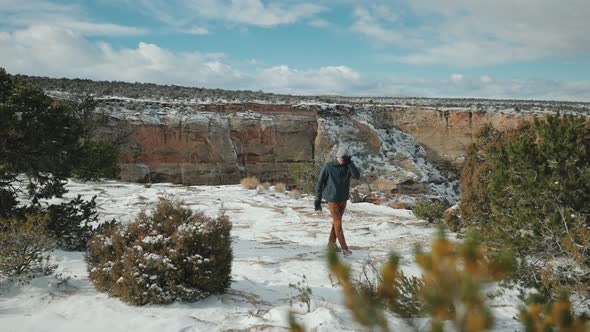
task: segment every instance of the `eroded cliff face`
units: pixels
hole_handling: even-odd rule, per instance
[[[122,180],[131,181],[173,182],[183,184],[236,184],[245,176],[255,176],[264,181],[289,182],[288,169],[292,163],[321,162],[332,159],[337,145],[348,145],[362,174],[362,180],[353,184],[361,192],[380,192],[404,206],[403,196],[413,200],[438,198],[454,204],[459,198],[458,174],[467,148],[481,128],[488,123],[500,129],[513,128],[520,121],[529,121],[534,116],[555,113],[590,116],[590,103],[551,101],[434,98],[317,96],[280,95],[258,91],[235,91],[135,83],[61,79],[21,76],[20,78],[40,87],[49,95],[58,99],[79,99],[81,94],[91,94],[98,103],[97,110],[110,116],[112,133],[116,138],[127,137],[121,154]]]
[[[521,121],[530,121],[535,115],[542,116],[533,112],[479,112],[472,109],[441,109],[377,105],[300,104],[296,105],[243,103],[235,104],[205,104],[129,101],[102,99],[98,110],[107,112],[114,120],[114,126],[129,125],[131,129],[121,157],[121,178],[126,181],[170,182],[188,185],[237,184],[243,177],[254,176],[263,181],[291,183],[287,169],[292,163],[311,162],[322,163],[333,158],[337,145],[347,145],[362,173],[362,180],[354,184],[366,191],[378,191],[394,195],[398,198],[424,196],[443,199],[452,204],[459,199],[458,173],[462,166],[467,147],[475,140],[476,133],[487,124],[503,130],[513,128]]]
[[[98,110],[107,112],[114,119],[113,126],[129,125],[129,134],[121,156],[121,178],[126,181],[172,182],[189,185],[206,184],[210,185],[238,183],[245,176],[255,176],[262,181],[273,181],[290,182],[288,170],[292,163],[311,162],[322,163],[333,158],[337,146],[347,145],[352,153],[353,159],[361,170],[363,177],[358,184],[367,186],[369,190],[376,190],[406,195],[431,195],[435,197],[443,197],[450,202],[456,201],[458,194],[457,182],[449,174],[440,171],[428,160],[427,151],[410,135],[397,128],[393,120],[392,110],[383,108],[373,109],[356,108],[351,106],[301,105],[297,106],[258,104],[228,105],[147,105],[139,111],[119,106],[115,107],[107,101],[102,101]]]
[[[268,105],[255,105],[243,106],[218,107],[209,106],[179,114],[164,112],[154,114],[139,112],[127,112],[120,110],[110,113],[113,117],[131,124],[131,132],[127,143],[123,148],[121,159],[122,168],[121,179],[129,181],[173,182],[190,185],[201,184],[232,184],[239,183],[240,179],[247,176],[255,176],[264,181],[287,181],[289,163],[314,160],[314,143],[317,130],[316,112],[279,107],[270,110]]]
[[[487,124],[503,129],[513,128],[521,121],[531,121],[534,113],[496,112],[476,112],[472,110],[438,110],[429,108],[376,105],[350,105],[316,104],[281,105],[248,103],[215,105],[183,103],[128,101],[102,99],[98,108],[112,117],[114,129],[124,124],[130,127],[127,141],[122,150],[121,163],[122,167],[121,178],[126,181],[170,182],[189,185],[237,184],[243,177],[254,176],[263,181],[290,183],[288,168],[292,163],[311,162],[322,163],[333,158],[337,146],[347,145],[361,171],[362,179],[354,185],[366,191],[376,191],[415,198],[420,195],[444,200],[451,204],[459,199],[458,175],[467,146],[474,141],[476,133]]]
[[[501,130],[506,130],[514,128],[522,121],[532,121],[534,113],[493,113],[464,110],[447,111],[421,108],[410,108],[394,107],[388,111],[393,125],[414,137],[421,144],[427,148],[430,159],[436,162],[442,162],[449,161],[460,168],[462,163],[461,161],[466,152],[467,147],[474,142],[476,133],[484,127],[489,124]]]

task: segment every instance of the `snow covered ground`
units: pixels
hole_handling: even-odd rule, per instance
[[[96,194],[98,211],[103,220],[117,219],[124,223],[131,222],[141,209],[151,209],[161,197],[180,199],[193,209],[216,216],[223,207],[233,224],[232,232],[234,256],[231,289],[224,295],[211,296],[199,302],[134,307],[96,291],[89,280],[82,252],[54,251],[53,258],[60,265],[54,275],[35,279],[31,284],[20,288],[4,284],[0,290],[0,332],[22,331],[143,331],[282,331],[288,329],[287,312],[294,309],[298,318],[308,331],[347,331],[364,329],[352,321],[350,313],[343,305],[341,291],[330,277],[325,258],[325,250],[331,222],[327,208],[320,212],[313,211],[313,197],[296,198],[270,190],[260,193],[243,189],[239,186],[200,186],[186,187],[169,184],[154,184],[149,189],[139,184],[131,184],[112,181],[86,184],[70,181],[66,198],[74,198],[78,193],[88,200]],[[406,274],[416,275],[420,273],[413,261],[413,243],[428,245],[435,232],[435,228],[415,218],[410,211],[362,203],[353,204],[349,203],[344,219],[345,236],[354,255],[343,259],[357,271],[366,259],[383,260],[392,249],[402,256],[402,268]],[[508,291],[490,302],[497,321],[495,331],[514,331],[520,325],[511,318],[517,313],[517,301],[514,292]],[[303,274],[312,290],[311,312],[301,303],[290,304],[290,298],[297,295],[297,291],[289,286],[303,280]],[[395,331],[407,330],[402,321],[389,315],[391,328]],[[424,327],[429,322],[421,321]]]

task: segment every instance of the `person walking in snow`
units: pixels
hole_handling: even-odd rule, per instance
[[[331,161],[324,165],[320,173],[316,189],[315,204],[315,211],[322,211],[321,201],[323,197],[328,203],[328,207],[333,221],[329,239],[328,247],[337,249],[336,238],[340,244],[344,256],[348,256],[352,253],[347,246],[344,235],[342,225],[342,218],[349,196],[350,178],[359,179],[361,174],[352,161],[346,147],[342,146],[337,150],[336,161]]]

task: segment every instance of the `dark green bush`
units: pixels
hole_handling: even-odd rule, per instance
[[[515,249],[522,260],[536,262],[526,269],[519,269],[517,275],[519,279],[533,282],[531,286],[545,288],[555,300],[557,288],[568,286],[573,293],[578,286],[590,280],[582,278],[589,273],[571,273],[576,270],[574,266],[555,268],[547,257],[572,259],[585,271],[590,271],[590,125],[586,119],[572,116],[549,115],[542,119],[536,118],[533,123],[522,124],[514,130],[503,132],[489,130],[482,135],[478,143],[469,150],[468,162],[464,168],[460,210],[463,218],[476,227],[492,248],[510,247]]]
[[[224,214],[216,218],[210,218],[199,212],[195,212],[178,204],[162,199],[151,215],[141,212],[135,221],[127,227],[115,225],[92,237],[86,259],[88,264],[89,275],[97,290],[106,292],[128,303],[139,305],[151,303],[170,303],[177,300],[188,301],[195,301],[215,293],[221,293],[230,286],[231,278],[232,253],[230,233],[231,223]]]
[[[119,145],[109,140],[99,139],[101,140],[92,140],[85,143],[81,148],[81,157],[76,167],[73,171],[74,176],[82,179],[95,181],[101,178],[117,178],[121,169],[118,164],[119,158]]]
[[[46,212],[48,216],[47,227],[48,232],[56,239],[58,247],[65,250],[70,250],[85,251],[89,240],[93,232],[93,225],[98,225],[98,215],[96,211],[96,196],[89,201],[83,200],[79,194],[77,198],[65,203],[49,205]]]
[[[433,202],[425,202],[421,201],[416,203],[416,206],[412,210],[415,216],[420,219],[426,220],[431,223],[436,222],[442,220],[444,216],[445,206],[441,203],[437,201]]]
[[[14,185],[19,175],[25,175],[28,183],[26,188],[31,205],[36,205],[40,199],[60,197],[66,192],[65,187],[67,178],[75,176],[88,180],[114,176],[118,171],[118,146],[121,142],[118,134],[106,135],[100,127],[106,123],[106,117],[95,112],[95,103],[89,98],[79,101],[53,100],[40,89],[28,83],[24,79],[10,75],[0,67],[0,146],[0,217],[25,217],[21,209],[17,208],[16,197],[24,198],[22,187]],[[113,138],[112,143],[105,141],[104,137]]]
[[[319,163],[308,162],[306,163],[300,163],[294,164],[289,166],[289,175],[294,181],[298,189],[307,194],[314,194],[316,187],[320,171],[322,167]]]

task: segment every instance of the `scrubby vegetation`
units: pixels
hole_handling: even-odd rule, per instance
[[[46,227],[47,223],[47,217],[42,215],[32,215],[28,214],[21,218],[0,218],[0,276],[9,277],[16,277],[19,281],[24,282],[28,281],[36,275],[50,274],[54,270],[55,266],[49,263],[49,253],[55,246],[55,242],[48,232]]]
[[[95,196],[89,201],[83,200],[79,194],[77,198],[65,203],[49,205],[47,209],[47,231],[52,237],[56,239],[58,247],[65,250],[72,250],[85,251],[89,240],[99,223],[97,214]],[[105,227],[107,223],[101,226]]]
[[[316,187],[320,171],[323,166],[317,163],[310,162],[312,163],[300,163],[294,164],[289,166],[289,175],[293,180],[298,188],[302,193],[309,194],[314,194]]]
[[[231,223],[224,214],[216,218],[211,218],[182,206],[181,203],[162,200],[151,214],[141,212],[134,222],[127,227],[116,225],[106,228],[104,232],[94,235],[90,242],[87,260],[90,278],[98,290],[119,298],[125,302],[137,305],[170,303],[177,300],[188,301],[196,301],[211,294],[224,292],[229,286],[231,281],[231,268],[233,256],[230,237]]]
[[[299,189],[295,188],[289,191],[289,195],[295,199],[300,199],[302,195],[301,191]]]
[[[506,132],[500,132],[490,127],[480,133],[478,141],[470,148],[466,165],[463,172],[462,194],[460,208],[461,215],[467,224],[476,227],[492,248],[510,247],[515,249],[521,262],[516,279],[538,289],[550,298],[556,299],[560,289],[564,287],[581,298],[589,291],[590,273],[590,125],[585,119],[570,116],[550,115],[542,119],[537,119],[532,123],[524,123],[514,130]]]
[[[441,221],[444,216],[445,207],[442,203],[437,201],[433,202],[428,202],[420,201],[416,203],[416,206],[411,210],[417,218],[425,220],[431,223]]]
[[[394,287],[398,297],[390,301],[383,301],[380,295],[380,290],[383,286],[383,278],[377,266],[377,262],[373,260],[367,260],[361,265],[361,270],[356,277],[352,279],[353,286],[362,296],[368,298],[369,302],[375,305],[381,305],[386,309],[404,318],[409,318],[422,316],[424,312],[423,304],[420,298],[420,294],[424,285],[424,279],[413,276],[406,276],[403,272],[399,271],[399,277],[394,280]]]
[[[22,76],[20,78],[34,83],[48,90],[57,91],[91,94],[104,97],[115,95],[125,97],[168,101],[173,100],[212,100],[216,102],[255,101],[265,101],[270,103],[289,104],[298,104],[304,101],[311,101],[342,104],[358,104],[363,105],[370,104],[371,109],[377,107],[381,104],[388,105],[404,105],[422,108],[429,107],[436,109],[448,107],[476,108],[483,111],[492,112],[498,112],[505,109],[526,112],[538,109],[553,112],[564,110],[588,114],[588,103],[578,102],[550,101],[518,100],[500,100],[465,98],[434,98],[404,97],[374,97],[316,96],[304,96],[273,94],[260,91],[248,91],[240,90],[236,91],[167,85],[160,85],[149,83],[133,83],[109,81],[94,81],[86,79],[75,79]],[[137,104],[137,110],[146,106]]]
[[[486,284],[507,278],[515,268],[516,262],[515,257],[508,251],[492,255],[485,254],[489,249],[480,242],[474,231],[470,232],[462,243],[455,243],[447,239],[444,231],[441,227],[440,235],[432,243],[431,253],[426,253],[418,248],[415,256],[416,262],[424,272],[417,293],[426,317],[430,318],[430,331],[444,331],[444,321],[450,322],[454,330],[467,332],[488,331],[494,327],[494,319],[486,303],[482,290]],[[389,330],[388,322],[383,311],[403,298],[404,289],[400,287],[402,275],[398,270],[399,258],[394,254],[384,263],[379,277],[380,283],[376,292],[367,292],[357,287],[351,277],[351,268],[340,261],[335,251],[329,251],[328,256],[328,263],[330,270],[338,279],[343,289],[345,304],[351,312],[354,320],[370,329]],[[586,318],[575,316],[565,293],[559,300],[548,304],[545,310],[538,302],[530,301],[527,307],[523,308],[518,318],[524,325],[526,331],[567,331],[584,332],[590,328],[590,324]],[[289,320],[292,331],[304,331],[291,314]],[[415,328],[413,320],[405,319],[409,329]],[[412,281],[412,289],[416,288]]]
[[[248,190],[255,189],[260,185],[260,181],[255,177],[246,177],[241,180],[241,182],[240,182],[243,188]]]
[[[286,184],[281,182],[275,184],[275,191],[280,192],[282,193],[286,191]]]
[[[444,223],[449,230],[453,232],[459,232],[462,230],[464,223],[461,216],[457,205],[456,205],[446,210],[445,209],[444,218]]]
[[[49,97],[40,89],[20,78],[8,74],[0,67],[0,219],[0,236],[2,255],[2,275],[25,275],[30,276],[51,271],[52,267],[48,262],[49,251],[56,246],[68,250],[85,250],[87,242],[93,230],[91,224],[97,221],[95,200],[85,201],[79,197],[69,202],[46,205],[40,203],[45,199],[61,198],[66,192],[65,185],[69,177],[76,177],[84,181],[117,176],[119,145],[113,134],[110,140],[98,139],[106,121],[106,117],[95,112],[95,102],[89,98],[66,101],[56,101]]]
[[[289,283],[289,288],[294,289],[297,293],[296,295],[290,298],[290,302],[291,306],[294,302],[300,302],[306,305],[307,310],[308,314],[311,310],[311,297],[313,293],[312,289],[308,285],[306,276],[302,274],[302,279],[294,283]]]
[[[22,187],[14,184],[19,182],[18,175],[25,174],[27,181],[26,189],[33,205],[43,198],[61,197],[65,192],[64,186],[67,178],[71,176],[78,176],[83,180],[92,180],[101,177],[115,177],[118,173],[118,145],[112,141],[98,140],[96,125],[105,119],[94,112],[94,103],[89,98],[76,101],[56,101],[45,95],[43,91],[18,78],[13,77],[0,68],[0,217],[23,215],[24,210],[17,208],[16,197]]]

